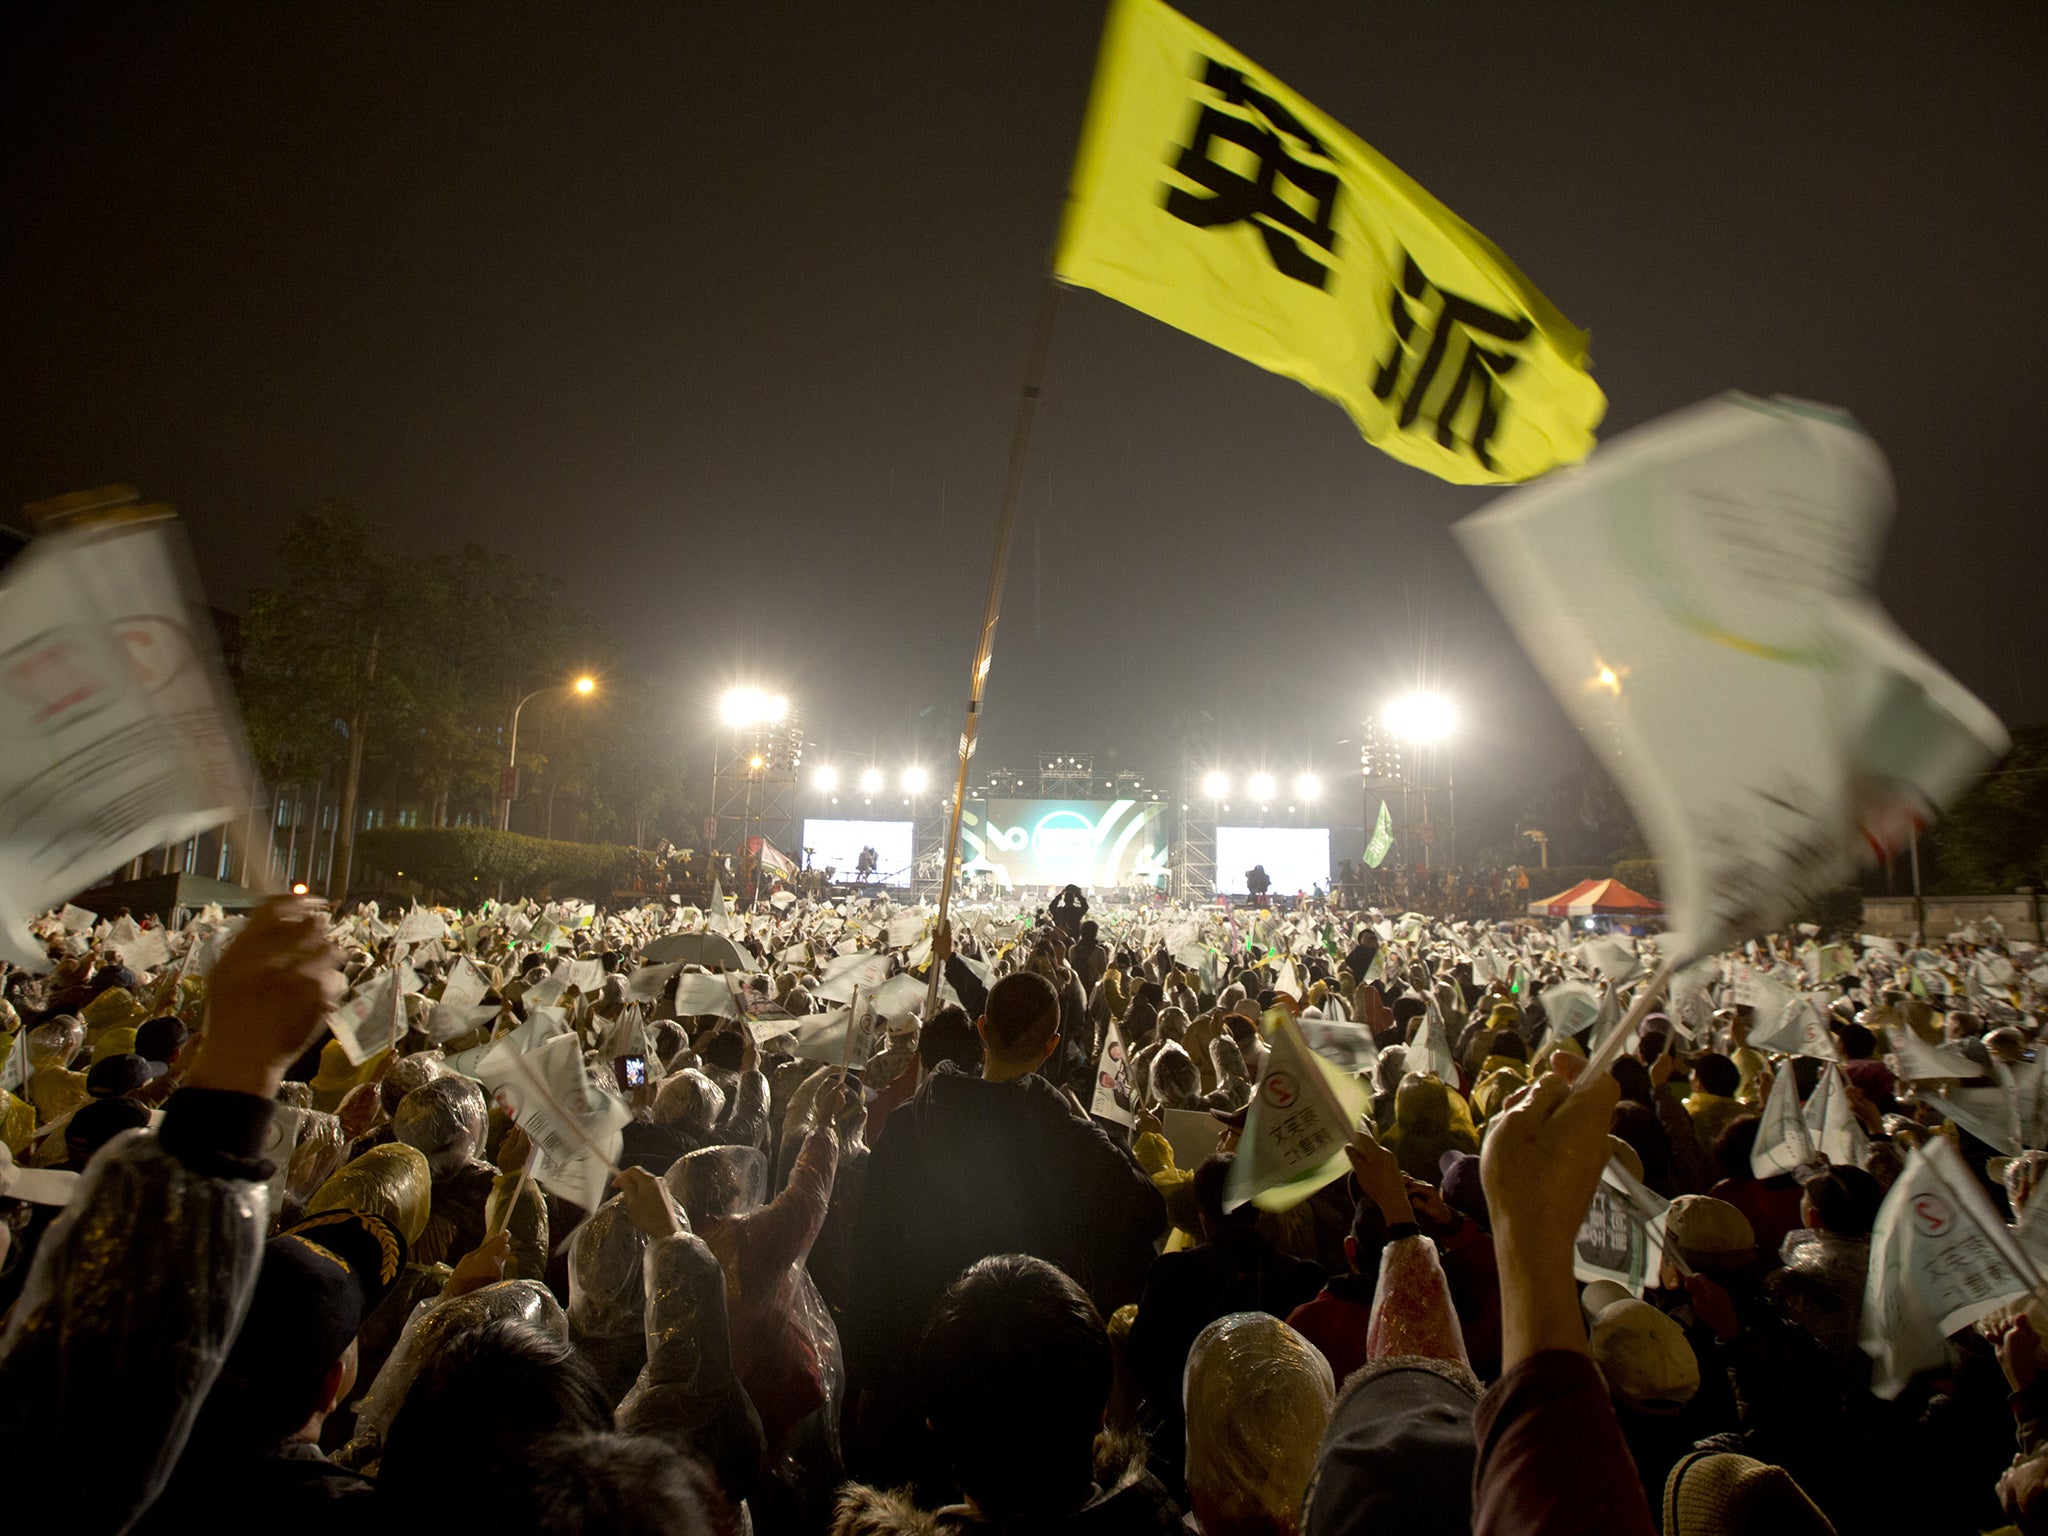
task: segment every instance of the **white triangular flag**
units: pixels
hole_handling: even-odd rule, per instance
[[[1882,1398],[1894,1398],[1918,1371],[1943,1366],[1949,1358],[1946,1338],[2032,1290],[2033,1267],[1953,1146],[1945,1137],[1933,1137],[1910,1153],[1905,1167],[1885,1196],[1872,1233],[1859,1343],[1874,1361],[1872,1391]]]
[[[1361,1085],[1307,1048],[1292,1018],[1282,1008],[1269,1012],[1268,1057],[1249,1106],[1245,1127],[1226,1182],[1225,1209],[1233,1209],[1248,1200],[1266,1210],[1286,1210],[1304,1201],[1317,1190],[1343,1176],[1349,1167],[1343,1150],[1370,1101]]]
[[[1832,1165],[1862,1168],[1869,1154],[1868,1139],[1848,1100],[1849,1084],[1840,1065],[1831,1061],[1824,1064],[1814,1090],[1807,1100],[1802,1117],[1812,1144],[1820,1156]]]
[[[1753,1175],[1760,1179],[1793,1171],[1816,1160],[1817,1153],[1802,1112],[1791,1059],[1780,1064],[1764,1107],[1753,1147],[1751,1162]]]
[[[1433,1073],[1449,1088],[1456,1092],[1459,1080],[1456,1063],[1442,1013],[1433,997],[1424,996],[1425,1012],[1407,1054],[1407,1070],[1412,1073]]]

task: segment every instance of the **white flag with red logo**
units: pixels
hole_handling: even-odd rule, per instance
[[[1263,1209],[1285,1211],[1348,1171],[1344,1148],[1370,1101],[1360,1083],[1308,1048],[1288,1010],[1276,1007],[1266,1015],[1268,1055],[1248,1110],[1244,1131],[1226,1183],[1225,1209],[1233,1209],[1249,1199]]]
[[[1939,1136],[1912,1152],[1906,1166],[1885,1197],[1873,1230],[1860,1332],[1861,1347],[1874,1359],[1872,1389],[1879,1397],[1894,1398],[1918,1371],[1939,1367],[1948,1360],[1946,1337],[2028,1293],[2035,1269],[1952,1144]]]
[[[208,612],[196,599],[177,522],[166,512],[160,516],[38,538],[0,576],[0,957],[35,971],[48,968],[43,948],[28,932],[27,922],[149,849],[186,839],[242,815],[255,798],[245,738],[222,674]]]

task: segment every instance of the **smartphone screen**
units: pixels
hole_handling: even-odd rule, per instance
[[[614,1059],[615,1073],[620,1089],[628,1091],[644,1087],[647,1081],[646,1058],[642,1055],[621,1055]]]

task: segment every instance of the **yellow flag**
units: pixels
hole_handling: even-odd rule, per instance
[[[1456,483],[1522,481],[1589,454],[1606,400],[1587,370],[1587,339],[1489,242],[1368,145],[1230,47],[1157,0],[1117,0],[1110,17],[1076,163],[1055,268],[1060,280],[1095,290],[1325,395],[1343,406],[1369,440],[1394,457]]]

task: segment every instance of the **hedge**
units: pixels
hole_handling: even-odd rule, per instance
[[[367,872],[418,883],[445,900],[466,906],[502,890],[506,896],[580,893],[598,900],[623,884],[630,870],[631,849],[615,844],[588,844],[538,838],[476,827],[424,828],[383,827],[360,833],[355,843],[356,885]],[[557,884],[567,890],[550,891]]]
[[[1652,859],[1618,861],[1613,865],[1612,877],[1641,894],[1655,898],[1661,897],[1657,861]]]

